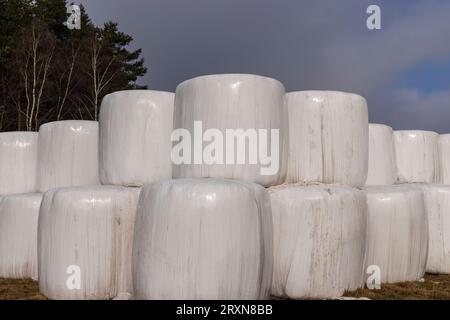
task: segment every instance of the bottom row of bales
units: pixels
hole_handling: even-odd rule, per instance
[[[136,299],[267,299],[272,295],[290,298],[319,298],[340,296],[347,290],[354,290],[364,286],[369,265],[379,267],[382,283],[419,280],[425,272],[450,273],[450,235],[447,229],[450,209],[450,187],[417,184],[379,187],[367,187],[362,190],[337,185],[284,185],[266,189],[256,184],[234,180],[202,179],[179,179],[159,182],[140,188],[109,186],[54,188],[44,194],[0,196],[0,277],[15,278],[38,277],[41,293],[52,299],[109,299],[132,296]]]

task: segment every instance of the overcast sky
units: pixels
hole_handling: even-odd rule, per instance
[[[442,133],[450,132],[450,0],[387,0],[383,1],[351,0],[77,0],[87,8],[87,12],[97,25],[111,20],[119,23],[119,29],[135,37],[133,48],[142,48],[149,73],[139,81],[152,89],[173,91],[181,81],[200,75],[218,73],[251,73],[273,77],[283,82],[288,91],[315,89],[341,90],[362,94],[368,101],[371,122],[384,123],[392,126],[396,129],[412,129],[433,130]],[[366,9],[371,3],[381,6],[382,30],[368,30],[366,26]]]

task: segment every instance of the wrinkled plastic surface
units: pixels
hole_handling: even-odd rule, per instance
[[[136,299],[268,299],[272,275],[272,229],[270,201],[266,190],[257,184],[228,180],[204,179],[178,179],[146,185],[143,189],[139,201],[133,252],[133,280]]]
[[[53,189],[45,193],[40,212],[38,237],[39,283],[40,291],[46,296],[52,299],[109,299],[128,293],[132,294],[132,278],[131,269],[132,247],[135,215],[140,189],[115,186],[96,186],[92,187],[77,187]],[[68,266],[79,266],[81,283],[80,289],[70,290],[67,284],[74,271],[67,273]]]
[[[42,197],[41,193],[30,193],[26,194],[19,194],[0,196],[0,278],[30,278],[37,279],[37,235],[39,210]]]
[[[439,145],[440,173],[441,183],[448,185],[450,185],[450,134],[443,134],[445,135],[440,135],[439,140]]]
[[[250,150],[248,138],[246,144],[246,159],[245,164],[238,164],[236,153],[234,164],[193,164],[174,164],[173,169],[174,178],[199,178],[203,177],[235,179],[258,183],[264,186],[278,185],[285,180],[288,139],[288,128],[287,111],[284,104],[284,86],[277,80],[260,76],[244,74],[225,74],[221,75],[211,75],[194,78],[181,83],[176,90],[174,120],[174,128],[184,128],[190,132],[192,141],[194,141],[194,121],[202,121],[202,130],[218,129],[223,137],[223,159],[226,159],[226,145],[232,142],[225,141],[226,129],[252,129],[256,130],[267,129],[267,137],[259,135],[258,143],[267,141],[267,154],[272,149],[271,132],[272,128],[279,131],[278,170],[262,174],[261,168],[266,168],[270,166],[261,164],[262,157],[258,155],[257,164],[250,164],[249,157]],[[194,161],[195,143],[191,143],[191,156]],[[203,142],[204,148],[212,142]],[[259,144],[257,148],[259,154],[261,149]],[[272,159],[274,163],[277,159]]]
[[[36,167],[37,160],[38,140],[38,134],[34,132],[2,132],[0,135],[0,195],[33,192],[35,191]]]
[[[450,274],[450,185],[426,185],[424,184],[420,186],[424,192],[425,200],[425,206],[428,218],[429,234],[429,244],[426,271],[430,273]]]
[[[327,186],[308,186],[285,185],[268,189],[271,199],[273,218],[274,248],[274,270],[272,286],[272,295],[294,299],[307,298],[319,298],[341,296],[345,290],[354,290],[363,286],[364,280],[364,256],[366,232],[366,201],[364,192],[349,187]]]
[[[366,256],[366,268],[371,265],[379,266],[381,273],[381,283],[392,283],[406,281],[416,281],[422,278],[425,272],[428,243],[428,228],[423,193],[418,187],[401,186],[365,187],[368,209],[368,230]]]
[[[67,121],[61,121],[51,122],[41,125],[39,132],[39,142],[36,189],[42,193],[52,188],[71,186],[99,185],[98,170],[98,122],[94,121],[72,120]]]
[[[393,137],[393,131],[391,127],[380,124],[369,124],[369,154],[368,177],[366,181],[366,185],[393,185],[397,178],[394,146]]]
[[[397,174],[397,181],[403,183],[436,183],[440,181],[439,171],[438,140],[439,136],[437,133],[429,131],[412,130],[410,131],[406,130],[404,131],[394,131],[394,139]]]
[[[141,186],[145,183],[150,183],[160,180],[172,178],[172,165],[170,154],[172,146],[171,137],[173,125],[173,111],[174,93],[146,90],[129,90],[116,92],[105,96],[102,102],[99,118],[100,130],[99,151],[99,161],[100,177],[102,184],[109,184],[131,186]]]
[[[332,184],[342,184],[352,186],[363,186],[366,182],[368,167],[368,112],[366,100],[361,96],[349,93],[330,91],[301,91],[286,93],[286,100],[289,116],[289,153],[287,183],[305,183],[316,182]]]

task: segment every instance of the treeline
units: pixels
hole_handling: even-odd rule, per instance
[[[131,52],[126,47],[134,40],[131,36],[119,31],[116,23],[108,22],[101,26],[95,26],[81,5],[81,30],[69,30],[65,24],[69,16],[67,12],[65,0],[0,0],[0,131],[37,130],[40,124],[51,121],[69,119],[96,120],[103,96],[114,91],[141,87],[136,82],[138,77],[143,76],[146,72],[140,49]]]

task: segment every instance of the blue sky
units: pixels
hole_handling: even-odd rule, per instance
[[[174,91],[178,83],[195,76],[216,73],[254,73],[273,77],[283,82],[288,91],[315,89],[341,90],[358,93],[366,97],[369,105],[370,122],[390,124],[395,129],[413,129],[432,130],[442,133],[450,132],[450,1],[446,0],[338,0],[104,0],[79,0],[86,8],[93,21],[98,24],[110,20],[118,22],[120,29],[134,36],[134,47],[142,47],[149,73],[139,81],[148,85],[150,89]],[[366,9],[371,3],[381,6],[382,30],[371,31],[366,28]]]

